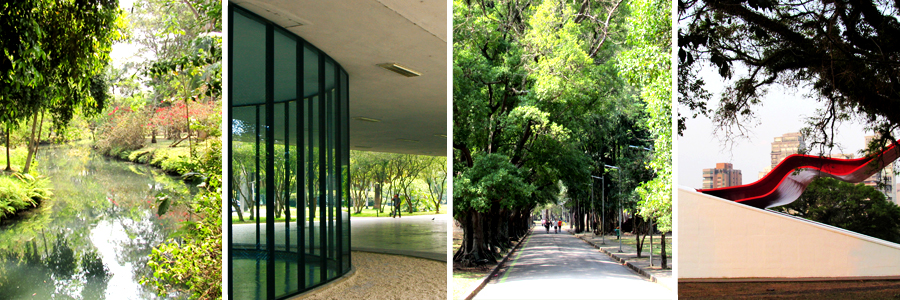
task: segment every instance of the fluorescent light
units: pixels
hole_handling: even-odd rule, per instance
[[[354,120],[377,123],[382,121],[381,120],[372,118],[357,116],[358,117],[353,117]]]
[[[410,69],[406,67],[401,66],[395,63],[385,63],[381,64],[378,64],[378,66],[394,72],[407,77],[414,77],[421,76],[420,73]]]

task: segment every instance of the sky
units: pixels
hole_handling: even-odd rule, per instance
[[[136,57],[139,47],[137,44],[119,42],[114,44],[113,45],[110,54],[114,66],[120,67],[129,60],[143,60],[143,58]],[[119,0],[119,7],[127,13],[132,7],[135,0]]]
[[[732,163],[735,169],[741,170],[743,184],[748,184],[758,180],[758,173],[770,165],[771,144],[777,136],[792,132],[799,132],[806,124],[806,118],[815,115],[816,109],[824,106],[806,95],[811,94],[809,89],[801,87],[796,88],[773,85],[762,99],[761,105],[755,106],[756,120],[755,125],[747,126],[750,130],[748,138],[736,141],[730,149],[721,136],[714,135],[712,120],[702,116],[687,120],[684,135],[676,138],[678,160],[676,185],[692,188],[702,188],[702,170],[706,168],[715,168],[716,163]],[[863,125],[858,123],[844,122],[836,131],[836,141],[842,148],[833,148],[832,153],[854,154],[857,158],[865,143],[864,136],[874,134],[870,131],[865,131]],[[704,68],[700,73],[707,83],[707,88],[716,100],[724,88],[722,80],[712,68]],[[686,107],[678,106],[683,115],[691,116]],[[716,108],[718,102],[713,100],[707,107]]]

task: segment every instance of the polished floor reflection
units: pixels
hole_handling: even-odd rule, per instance
[[[425,258],[442,261],[447,261],[447,222],[451,219],[447,213],[439,215],[433,215],[411,216],[399,218],[370,218],[362,217],[352,218],[351,227],[352,250],[403,255]],[[250,245],[256,242],[255,228],[256,224],[234,224],[232,228],[234,245]],[[284,245],[285,231],[284,223],[275,223],[276,245]],[[290,226],[291,237],[296,237],[297,226]],[[265,242],[265,231],[261,231],[260,240]]]

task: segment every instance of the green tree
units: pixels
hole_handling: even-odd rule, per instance
[[[665,248],[665,233],[672,230],[672,171],[671,84],[671,23],[670,2],[658,0],[637,0],[629,3],[632,13],[627,22],[628,29],[627,43],[631,47],[619,56],[623,77],[632,85],[641,89],[639,96],[646,104],[644,110],[648,117],[645,126],[652,135],[654,141],[651,159],[646,165],[655,172],[656,177],[642,184],[637,190],[640,197],[638,212],[642,217],[655,221],[657,227],[662,233],[662,267],[667,268]]]
[[[427,185],[429,198],[435,210],[435,214],[440,214],[440,204],[446,191],[447,173],[447,161],[446,157],[435,157],[426,158],[427,167],[422,173],[422,177]]]
[[[6,54],[0,61],[0,93],[0,121],[6,124],[7,131],[21,120],[31,119],[31,132],[28,142],[28,155],[22,171],[27,173],[37,148],[45,112],[50,114],[57,128],[65,127],[79,108],[85,114],[97,113],[103,106],[107,93],[105,81],[99,76],[108,62],[112,43],[122,38],[119,30],[122,26],[117,1],[97,0],[93,1],[20,1],[5,4],[0,30],[5,33],[0,47]]]
[[[895,17],[900,14],[900,6],[893,2],[866,0],[835,1],[819,0],[809,2],[789,1],[734,1],[679,0],[680,27],[679,34],[679,102],[690,108],[693,115],[710,114],[717,127],[729,137],[740,136],[754,118],[754,110],[760,105],[768,87],[776,84],[809,87],[822,104],[820,112],[810,120],[807,141],[809,146],[832,147],[834,135],[833,131],[842,120],[863,120],[880,136],[879,146],[889,140],[896,142],[892,133],[900,127],[900,70],[900,23]],[[706,106],[712,96],[704,87],[706,79],[697,78],[697,70],[708,63],[729,84],[719,98],[719,107],[712,109]],[[684,116],[679,117],[679,132],[684,130]]]
[[[834,226],[896,243],[900,242],[900,206],[886,200],[885,195],[872,187],[861,184],[854,184],[827,177],[815,179],[798,199],[790,204],[773,208],[772,209],[814,221]]]
[[[454,158],[454,217],[462,226],[465,237],[453,261],[465,264],[478,264],[495,260],[494,254],[510,247],[509,241],[521,238],[529,229],[531,212],[545,204],[557,202],[560,188],[566,188],[566,205],[575,222],[577,232],[585,230],[584,218],[597,216],[590,195],[591,175],[605,175],[604,164],[625,163],[628,143],[637,144],[649,138],[645,127],[632,125],[646,122],[640,99],[632,97],[636,90],[620,78],[616,55],[621,51],[626,32],[623,23],[626,10],[619,8],[623,1],[574,3],[547,0],[534,2],[494,1],[454,1]],[[636,172],[605,182],[620,188],[619,197],[630,193],[642,177]]]

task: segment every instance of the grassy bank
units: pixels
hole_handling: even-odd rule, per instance
[[[194,171],[194,166],[190,159],[190,149],[187,141],[183,141],[174,147],[170,147],[176,141],[168,140],[160,140],[156,143],[150,143],[150,139],[147,139],[144,147],[136,150],[111,150],[104,154],[107,156],[126,161],[142,164],[147,164],[161,169],[168,173],[175,175],[182,175],[189,172]],[[195,142],[194,147],[195,156],[200,154],[206,146],[206,142]]]
[[[38,207],[42,201],[49,199],[52,195],[49,189],[47,180],[40,177],[34,170],[36,167],[36,160],[32,161],[32,168],[28,174],[19,173],[26,159],[27,151],[24,147],[13,149],[10,150],[10,165],[13,171],[4,171],[0,172],[0,221],[8,218],[22,211],[33,208]],[[0,154],[0,169],[5,169],[7,164],[6,157],[5,148],[1,156]]]

